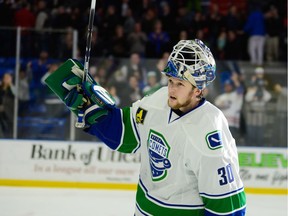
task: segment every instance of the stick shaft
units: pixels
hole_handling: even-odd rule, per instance
[[[84,64],[84,74],[83,81],[86,81],[89,68],[90,53],[91,47],[91,43],[93,28],[94,16],[95,14],[96,0],[92,0],[91,2],[91,6],[90,10],[88,26],[87,38],[86,45],[85,55]]]
[[[91,3],[91,5],[89,17],[88,28],[87,37],[85,54],[84,65],[84,70],[83,83],[87,80],[89,68],[90,53],[91,47],[91,42],[93,27],[94,18],[95,12],[96,0],[92,0]],[[82,111],[79,111],[78,116],[77,122],[75,124],[76,127],[79,128],[83,128],[85,127],[84,114]]]

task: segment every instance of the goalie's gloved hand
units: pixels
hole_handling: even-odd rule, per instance
[[[50,89],[71,109],[77,116],[79,114],[75,111],[82,102],[83,96],[79,95],[78,94],[82,88],[82,83],[84,79],[85,72],[84,71],[84,66],[78,61],[74,59],[68,59],[66,62],[59,66],[59,68],[49,75],[45,80],[45,82]],[[89,82],[89,83],[97,85],[97,82],[93,78],[89,72],[87,73],[85,81]],[[67,104],[67,98],[71,97],[71,98],[70,103]],[[72,102],[75,103],[76,104],[72,104]]]
[[[76,87],[72,88],[64,99],[65,104],[73,111],[81,115],[82,112],[85,122],[85,126],[89,126],[93,124],[99,122],[100,118],[108,114],[109,110],[115,106],[114,98],[102,87],[98,85],[92,84],[89,82],[84,82],[82,85],[76,84]]]
[[[59,66],[60,67],[56,70],[45,79],[45,82],[50,89],[67,105],[70,110],[78,116],[78,122],[76,123],[76,127],[83,127],[87,124],[91,124],[98,120],[103,115],[108,113],[108,109],[114,106],[114,102],[112,98],[108,92],[100,86],[97,83],[93,78],[89,72],[86,75],[85,82],[83,83],[85,73],[83,65],[78,61],[74,59],[68,59],[66,62]],[[87,123],[83,121],[84,119],[84,114],[87,121]]]
[[[69,76],[66,77],[64,81],[62,81],[62,87],[68,91],[70,91],[73,89],[77,87],[79,88],[82,84],[82,82],[84,78],[84,71],[81,64],[80,66],[75,63],[74,64],[71,68],[71,72]],[[93,84],[97,85],[97,82],[93,79],[89,73],[88,74],[86,77],[87,80],[86,81],[92,84]],[[80,64],[79,62],[76,63]],[[75,61],[74,59],[73,61]]]

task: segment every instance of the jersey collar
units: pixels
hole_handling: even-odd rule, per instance
[[[182,113],[174,110],[170,108],[170,111],[168,120],[168,124],[169,124],[177,120],[191,112],[204,104],[206,100],[205,98],[202,98],[198,105],[189,111],[185,113]]]

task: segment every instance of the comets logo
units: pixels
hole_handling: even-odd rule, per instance
[[[168,158],[170,150],[170,147],[163,136],[155,131],[151,130],[150,131],[148,139],[148,145],[149,159],[152,177],[153,182],[154,181],[159,181],[164,179],[167,175],[167,171],[170,167],[171,169],[171,164]]]

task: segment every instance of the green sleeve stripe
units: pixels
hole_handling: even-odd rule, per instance
[[[136,130],[134,127],[134,125],[130,111],[130,108],[128,107],[122,109],[122,120],[123,126],[122,139],[120,147],[116,150],[125,153],[131,153],[136,149],[137,149],[139,145],[139,141]]]
[[[136,198],[137,206],[140,210],[149,214],[150,215],[157,215],[174,216],[178,215],[185,216],[192,216],[190,215],[197,216],[204,216],[204,206],[199,206],[194,208],[192,207],[184,209],[185,207],[178,206],[164,207],[163,205],[161,206],[155,203],[150,200],[145,192],[139,184],[138,185],[138,186]]]
[[[246,192],[242,191],[241,192],[232,196],[224,198],[217,199],[215,198],[210,198],[204,197],[202,196],[203,201],[207,210],[209,211],[210,209],[212,212],[219,213],[231,213],[241,209],[245,207],[246,205],[246,198],[245,193]]]

